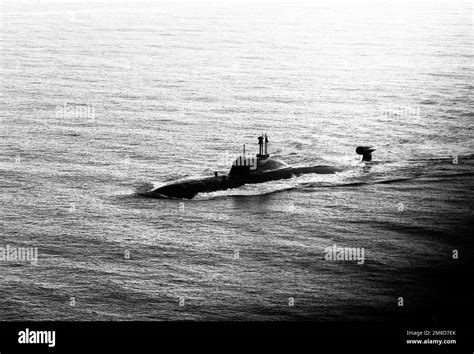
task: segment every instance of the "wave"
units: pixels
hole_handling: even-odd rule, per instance
[[[422,101],[421,100],[420,104],[429,105],[437,104],[438,102],[435,100],[427,99]]]
[[[375,178],[362,181],[360,180],[334,183],[317,181],[313,182],[301,182],[298,180],[302,177],[297,177],[289,183],[285,185],[278,185],[261,189],[261,187],[257,187],[250,189],[245,186],[231,190],[222,191],[198,195],[195,199],[203,200],[207,200],[229,198],[240,198],[260,196],[264,196],[283,192],[294,191],[313,192],[318,189],[335,188],[349,188],[373,185],[401,184],[415,180],[419,180],[425,182],[438,182],[453,178],[465,177],[474,175],[474,173],[468,172],[462,173],[438,174],[424,176],[422,175],[392,178]],[[269,184],[271,182],[262,184]],[[260,186],[262,185],[253,185]]]
[[[134,189],[134,194],[141,195],[145,195],[149,192],[155,188],[153,183],[145,181],[143,181],[136,185]]]
[[[206,200],[230,198],[242,198],[249,197],[264,196],[291,191],[315,191],[316,189],[327,188],[334,188],[355,187],[376,184],[387,184],[408,181],[417,177],[406,178],[386,179],[370,181],[361,181],[333,183],[321,182],[301,182],[297,180],[301,177],[296,177],[292,182],[284,185],[267,186],[261,189],[261,186],[272,182],[269,182],[257,185],[253,185],[250,189],[248,185],[234,189],[209,193],[198,194],[194,199],[201,200]]]

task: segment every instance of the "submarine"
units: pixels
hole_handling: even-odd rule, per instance
[[[216,172],[213,177],[208,177],[178,180],[157,188],[147,193],[147,197],[162,198],[192,199],[199,193],[205,193],[230,189],[237,188],[246,184],[254,184],[277,180],[288,179],[306,174],[316,173],[317,174],[332,174],[343,171],[342,168],[324,165],[292,167],[281,161],[271,158],[268,153],[268,136],[263,134],[258,137],[259,153],[252,157],[246,157],[245,144],[243,147],[243,153],[234,161],[228,174],[220,175]],[[356,153],[363,156],[361,161],[371,161],[374,149],[370,146],[360,146],[356,148]]]

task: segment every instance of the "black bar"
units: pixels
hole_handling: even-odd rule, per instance
[[[456,331],[456,335],[451,337],[436,337],[440,339],[456,339],[456,345],[406,345],[406,331],[417,327],[413,325],[392,325],[385,323],[324,322],[235,322],[231,323],[219,322],[0,322],[0,353],[19,352],[50,352],[54,353],[73,352],[199,352],[287,352],[291,353],[308,352],[314,353],[327,352],[447,352],[451,353],[472,352],[473,326],[450,327]],[[41,331],[56,330],[56,346],[50,349],[47,344],[18,344],[18,332],[27,329]],[[438,329],[448,329],[444,326]],[[424,326],[419,329],[429,329]]]

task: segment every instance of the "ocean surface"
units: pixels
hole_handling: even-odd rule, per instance
[[[0,198],[0,248],[37,247],[38,263],[0,259],[0,320],[287,320],[358,321],[395,319],[422,313],[436,321],[451,305],[472,306],[472,294],[463,287],[472,280],[472,231],[474,224],[473,57],[472,3],[468,1],[231,1],[107,2],[7,1],[1,3]],[[268,133],[270,155],[291,165],[329,164],[346,168],[336,175],[311,175],[196,196],[194,200],[161,200],[142,197],[143,193],[172,179],[226,173],[246,143],[247,154],[257,152],[257,135]],[[364,248],[365,262],[325,260],[327,246]],[[361,163],[354,149],[361,144],[377,147],[373,163]]]

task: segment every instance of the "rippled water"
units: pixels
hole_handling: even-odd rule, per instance
[[[222,2],[93,2],[88,4],[39,1],[1,3],[1,147],[0,158],[1,212],[0,247],[38,247],[38,264],[0,261],[0,319],[61,320],[181,320],[382,319],[399,316],[398,297],[404,297],[408,313],[424,309],[436,313],[436,304],[473,301],[448,280],[467,271],[473,215],[473,62],[471,5],[469,1],[413,2]],[[243,145],[256,152],[256,136],[262,132],[269,133],[271,155],[291,165],[330,164],[347,167],[337,175],[312,175],[197,196],[193,201],[157,200],[140,197],[139,193],[176,178],[226,172]],[[365,248],[365,263],[325,261],[325,248],[333,246]],[[377,146],[373,164],[361,164],[353,149],[360,144]],[[454,261],[451,254],[455,248],[462,257]]]

